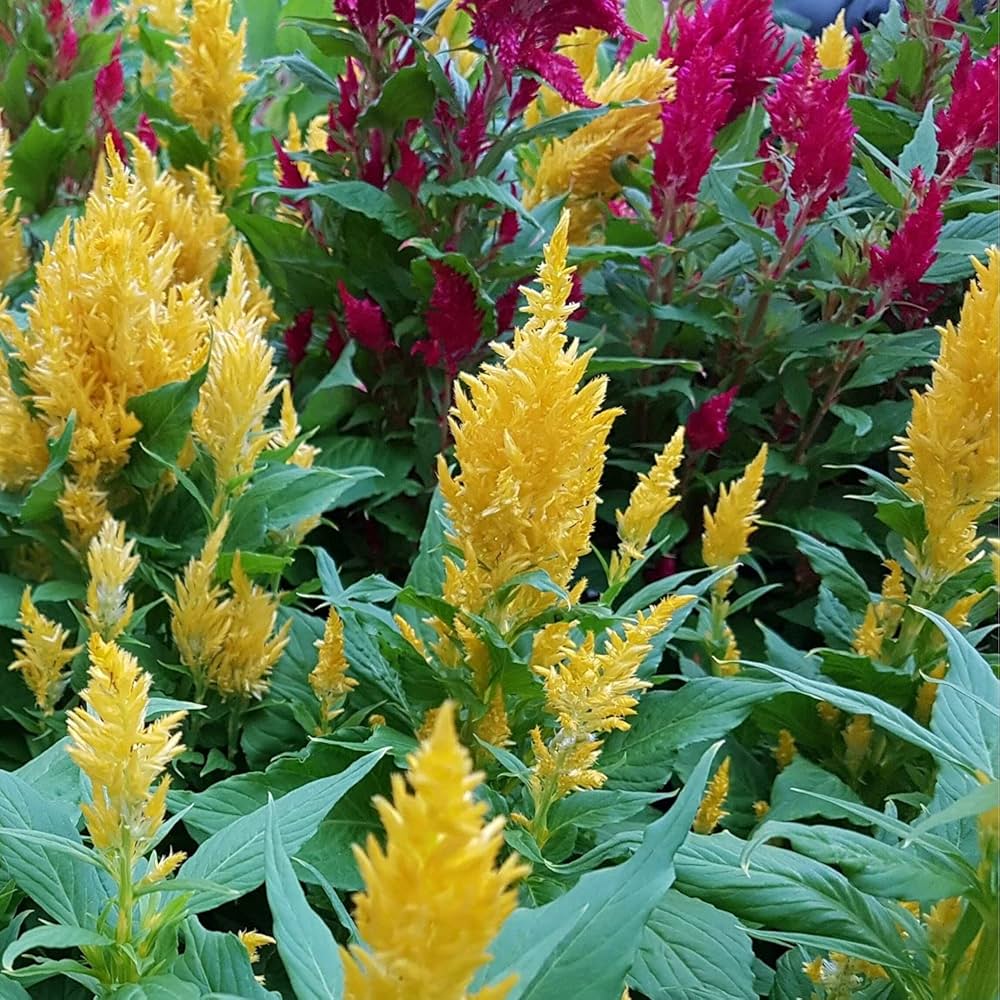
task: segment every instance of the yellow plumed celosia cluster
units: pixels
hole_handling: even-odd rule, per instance
[[[134,540],[125,541],[125,524],[108,517],[88,547],[87,558],[89,577],[86,605],[87,620],[90,629],[108,640],[116,638],[127,627],[133,613],[134,601],[126,586],[138,568],[140,560],[134,553]]]
[[[11,199],[11,193],[6,184],[10,169],[9,146],[9,133],[0,126],[0,290],[11,280],[26,270],[29,262],[18,217],[20,205],[18,198]]]
[[[65,668],[82,647],[68,647],[69,633],[64,627],[41,614],[32,601],[30,589],[26,587],[22,595],[19,616],[21,635],[12,641],[16,654],[8,669],[20,673],[35,698],[37,707],[46,715],[50,715],[69,678]]]
[[[184,0],[127,0],[122,9],[123,18],[128,25],[137,26],[140,13],[144,13],[152,26],[170,35],[180,34],[184,26]]]
[[[490,958],[486,949],[517,904],[513,884],[527,872],[514,854],[496,864],[504,844],[502,816],[485,823],[487,805],[472,796],[483,775],[472,771],[469,753],[456,738],[453,706],[447,702],[437,713],[431,734],[409,759],[408,781],[399,773],[392,775],[392,803],[380,797],[374,801],[386,833],[385,846],[371,834],[364,849],[354,847],[366,890],[355,897],[355,917],[364,946],[343,949],[346,1000],[502,1000],[513,984],[512,978],[470,994],[469,987],[476,973]]]
[[[700,834],[710,834],[715,830],[721,820],[728,815],[724,808],[729,793],[731,757],[726,757],[711,779],[699,807],[692,825],[693,832]]]
[[[886,560],[884,564],[888,572],[882,584],[880,601],[868,605],[865,616],[854,637],[853,648],[857,654],[877,659],[881,656],[884,640],[892,637],[904,611],[907,594],[901,565],[896,560]]]
[[[1000,354],[1000,250],[992,247],[985,265],[975,261],[977,276],[970,282],[957,328],[950,322],[941,329],[941,348],[930,387],[922,393],[914,393],[912,417],[905,436],[899,440],[902,463],[903,489],[923,506],[927,533],[921,546],[910,546],[908,552],[916,567],[918,580],[933,587],[968,566],[982,540],[976,536],[978,522],[1000,496],[1000,368],[994,362]]]
[[[337,706],[358,682],[347,675],[348,665],[345,653],[343,621],[335,609],[331,608],[328,614],[323,637],[315,642],[318,653],[316,666],[308,677],[310,686],[320,703],[320,731],[326,730],[328,724],[342,710]]]

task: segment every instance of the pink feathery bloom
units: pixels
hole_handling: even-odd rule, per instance
[[[89,15],[90,21],[92,25],[99,24],[110,16],[112,12],[112,0],[91,0]]]
[[[496,242],[498,246],[506,246],[513,242],[520,230],[520,220],[517,212],[511,209],[504,212],[501,217],[497,227],[497,233]]]
[[[289,363],[295,368],[304,358],[311,338],[314,312],[311,308],[297,314],[292,323],[283,331],[283,338]]]
[[[79,54],[79,41],[77,33],[72,22],[66,22],[59,39],[56,61],[57,75],[63,79],[69,76]]]
[[[276,172],[279,183],[283,188],[300,189],[308,186],[306,179],[302,177],[297,164],[290,156],[276,137],[272,137],[272,145],[275,151],[278,168]]]
[[[369,31],[377,27],[392,16],[407,24],[412,24],[415,17],[415,0],[335,0],[334,7],[337,13],[346,18],[355,29],[362,31]]]
[[[392,177],[406,188],[413,194],[417,193],[426,176],[427,166],[417,152],[412,149],[409,139],[403,138],[395,145],[399,155],[399,164]]]
[[[94,90],[95,106],[99,114],[105,119],[109,119],[112,112],[123,99],[125,94],[124,75],[121,59],[121,40],[119,36],[114,45],[109,62],[98,70],[95,77]]]
[[[388,323],[380,306],[369,298],[359,298],[352,295],[341,280],[338,284],[339,295],[344,308],[345,320],[348,335],[368,350],[381,355],[394,344]]]
[[[334,137],[334,132],[340,132],[349,139],[353,136],[360,113],[359,95],[360,85],[357,60],[348,57],[343,74],[338,77],[339,101],[337,105],[330,104],[328,124],[330,131],[327,144],[327,151],[331,154],[343,148]]]
[[[852,34],[852,45],[847,70],[848,75],[852,77],[864,77],[867,73],[869,66],[869,60],[863,42],[861,34],[858,28],[854,28]]]
[[[694,410],[686,421],[685,430],[686,441],[694,451],[709,451],[720,447],[728,439],[728,417],[739,388],[735,386],[728,390],[711,397]]]
[[[44,15],[47,29],[53,37],[60,33],[66,22],[66,16],[65,7],[62,0],[48,0],[44,9]]]
[[[653,147],[653,174],[655,185],[653,191],[653,207],[655,215],[660,216],[668,205],[674,206],[695,201],[701,183],[715,154],[713,143],[731,105],[730,94],[718,81],[726,76],[725,67],[720,65],[711,49],[707,47],[695,52],[681,67],[678,73],[675,101],[662,104],[663,136]]]
[[[159,149],[159,141],[151,122],[147,114],[143,111],[138,118],[136,134],[139,139],[146,147],[149,151],[155,155]]]
[[[619,0],[478,0],[462,0],[460,7],[472,16],[472,31],[495,55],[509,83],[517,69],[527,70],[539,76],[570,103],[587,107],[596,106],[586,93],[577,66],[569,57],[553,51],[559,37],[582,28],[599,29],[609,35],[626,39],[641,37],[627,25]]]
[[[497,330],[497,334],[502,334],[513,327],[517,306],[520,296],[520,282],[515,282],[496,299],[495,307]]]
[[[486,129],[486,92],[489,85],[489,70],[478,84],[469,99],[465,110],[464,123],[458,133],[456,142],[464,164],[471,167],[475,165],[488,143]]]
[[[427,366],[442,366],[452,378],[457,373],[460,363],[478,345],[482,332],[483,315],[479,307],[476,292],[467,278],[452,268],[438,261],[430,261],[435,283],[425,317],[428,337],[414,344],[411,354],[422,356]]]
[[[336,318],[332,314],[330,317],[330,329],[326,340],[325,345],[329,358],[332,363],[336,363],[339,359],[343,351],[346,346],[347,340]]]
[[[919,298],[926,290],[921,284],[923,277],[936,259],[936,249],[943,222],[943,204],[945,193],[937,179],[926,185],[918,168],[913,175],[913,188],[920,198],[919,205],[911,211],[891,238],[887,247],[873,246],[870,251],[869,283],[880,288],[882,302],[897,301],[906,296]]]
[[[953,92],[949,104],[938,113],[935,119],[939,151],[937,170],[940,183],[947,189],[967,172],[976,151],[993,148],[1000,142],[1000,109],[997,102],[1000,89],[1000,47],[995,47],[981,60],[972,61],[968,37],[965,36],[962,50],[953,78]]]
[[[700,0],[690,14],[678,13],[665,24],[659,52],[660,58],[671,58],[679,70],[699,52],[710,53],[717,67],[727,67],[719,84],[727,84],[730,101],[723,124],[734,120],[766,91],[771,80],[783,71],[791,52],[782,53],[785,44],[784,31],[773,18],[773,0],[715,0],[707,5]]]

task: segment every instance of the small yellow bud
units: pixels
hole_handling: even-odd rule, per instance
[[[778,736],[778,745],[773,751],[773,755],[779,769],[782,770],[790,764],[796,755],[797,751],[795,740],[791,733],[786,729],[780,729]]]
[[[694,832],[700,834],[709,834],[713,832],[722,818],[729,814],[723,809],[729,791],[730,769],[730,758],[726,757],[710,781],[699,807],[692,826]]]
[[[856,777],[861,770],[870,749],[873,733],[871,721],[871,717],[867,715],[854,715],[844,730],[842,735],[845,743],[845,762],[850,773]]]
[[[251,963],[256,963],[259,958],[259,952],[262,947],[275,944],[275,939],[265,934],[252,930],[242,930],[238,932],[238,938],[245,948]]]

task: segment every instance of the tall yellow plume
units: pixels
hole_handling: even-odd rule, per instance
[[[69,633],[65,628],[40,613],[32,602],[30,588],[26,587],[22,595],[19,616],[21,635],[12,641],[16,654],[8,669],[20,673],[29,689],[35,697],[37,707],[46,715],[51,715],[57,702],[69,679],[65,668],[82,647],[68,647]]]
[[[133,613],[134,599],[127,589],[127,585],[138,568],[140,560],[134,553],[134,540],[125,541],[125,524],[108,517],[90,544],[87,554],[89,577],[86,606],[87,619],[91,630],[101,635],[106,640],[114,639],[127,627]]]
[[[20,491],[32,483],[45,471],[49,458],[45,426],[33,418],[21,397],[15,391],[10,377],[7,359],[0,356],[0,439],[3,443],[0,453],[0,490]],[[11,341],[16,330],[13,320],[4,310],[7,301],[0,299],[0,334]]]
[[[847,33],[845,27],[845,11],[841,10],[834,21],[825,28],[821,34],[816,47],[816,53],[821,66],[826,70],[842,72],[847,67],[850,60],[851,48],[851,38]]]
[[[10,166],[9,149],[9,133],[0,126],[0,290],[12,279],[27,269],[29,260],[23,237],[19,220],[20,200],[11,198],[11,192],[6,183],[8,178]]]
[[[699,807],[692,826],[693,832],[700,834],[710,834],[715,830],[721,820],[728,814],[724,808],[729,793],[730,779],[730,769],[731,757],[726,757],[711,779]]]
[[[308,677],[310,686],[320,702],[321,728],[325,727],[340,711],[338,704],[358,682],[347,675],[348,665],[344,648],[344,633],[343,622],[335,609],[331,607],[329,611],[323,637],[315,643],[318,653],[316,666]]]

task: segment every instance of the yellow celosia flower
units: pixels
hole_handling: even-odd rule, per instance
[[[6,185],[10,167],[9,148],[9,133],[0,126],[0,290],[10,281],[28,268],[29,260],[19,221],[20,203],[18,199],[10,200],[11,191]]]
[[[427,50],[433,53],[444,51],[457,62],[462,76],[468,74],[476,60],[476,53],[470,50],[468,46],[471,22],[467,13],[461,9],[460,0],[453,0],[439,17],[434,34],[424,41]],[[437,0],[418,0],[418,6],[427,11],[436,5]]]
[[[914,708],[914,718],[923,725],[929,725],[939,686],[936,682],[928,680],[921,683],[917,691]],[[948,665],[943,661],[927,672],[929,677],[939,680],[943,678],[947,672]]]
[[[32,417],[22,400],[15,391],[11,382],[6,358],[0,356],[0,439],[3,443],[0,453],[0,489],[11,491],[21,491],[34,482],[44,471],[48,464],[49,458],[44,425]],[[0,334],[11,340],[14,327],[13,321],[3,311],[7,301],[0,299]]]
[[[90,544],[87,554],[89,578],[87,593],[86,611],[89,627],[107,641],[116,638],[127,626],[132,616],[134,601],[126,586],[139,566],[140,560],[134,553],[134,540],[125,541],[125,524],[108,517]]]
[[[968,624],[968,615],[975,606],[986,596],[986,592],[980,593],[976,592],[965,596],[956,601],[944,616],[948,622],[958,628],[965,628]]]
[[[755,818],[759,822],[766,818],[767,815],[770,810],[770,804],[765,800],[759,800],[754,802],[752,806]]]
[[[803,973],[815,984],[825,987],[825,995],[829,997],[849,997],[856,991],[856,987],[864,985],[863,979],[876,980],[888,979],[888,975],[882,966],[838,952],[830,952],[828,958],[818,957],[809,962],[803,964]]]
[[[131,399],[165,384],[187,377],[204,362],[208,341],[208,326],[203,303],[194,285],[174,286],[174,268],[179,250],[174,240],[165,242],[140,184],[130,177],[109,140],[107,148],[108,168],[99,172],[82,217],[62,227],[37,268],[37,290],[27,309],[28,328],[11,333],[12,342],[24,367],[24,380],[32,394],[31,402],[51,439],[61,433],[71,413],[75,412],[76,422],[68,459],[83,488],[99,487],[127,463],[130,447],[142,425],[126,406]]]
[[[726,647],[722,657],[713,657],[716,673],[720,676],[733,676],[739,673],[741,668],[737,661],[742,657],[734,634],[730,626],[726,624],[723,629],[723,634],[726,641]]]
[[[503,817],[484,823],[487,805],[472,796],[483,775],[472,772],[470,756],[455,735],[453,706],[447,702],[437,715],[431,735],[409,759],[408,779],[397,773],[392,776],[392,803],[380,797],[373,800],[386,832],[385,847],[371,834],[364,849],[354,847],[366,890],[354,897],[356,922],[364,945],[343,950],[346,1000],[466,1000],[472,978],[489,959],[487,948],[517,903],[512,885],[528,871],[513,855],[497,866],[498,855],[503,847]],[[473,994],[480,1000],[502,1000],[514,982],[507,980]]]
[[[704,531],[702,545],[703,560],[708,567],[715,569],[723,568],[733,563],[741,556],[749,553],[749,537],[756,528],[762,503],[760,497],[768,451],[767,445],[763,444],[754,459],[747,466],[742,476],[728,486],[720,485],[719,496],[714,513],[704,508]],[[723,597],[733,581],[731,575],[715,584],[715,591]]]
[[[942,952],[946,949],[958,925],[963,909],[963,902],[961,897],[951,897],[940,900],[932,906],[926,918],[926,925],[929,943],[933,951]]]
[[[270,436],[264,429],[265,416],[282,385],[274,383],[273,351],[264,335],[266,320],[254,306],[254,295],[260,288],[247,272],[245,255],[237,249],[231,255],[231,272],[225,294],[218,302],[211,318],[212,342],[208,372],[193,419],[194,433],[213,460],[217,487],[216,508],[220,510],[226,496],[224,487],[232,480],[252,473],[258,456],[268,447]]]
[[[387,725],[387,721],[383,715],[376,713],[369,716],[367,722],[370,728],[374,730]]]
[[[871,717],[867,715],[854,715],[844,730],[842,735],[845,743],[845,763],[850,773],[855,776],[859,773],[868,755],[873,735]]]
[[[261,947],[275,944],[275,939],[267,935],[254,930],[242,930],[237,933],[238,938],[245,948],[250,962],[255,964],[258,960]]]
[[[292,397],[290,384],[286,381],[281,388],[282,399],[279,426],[272,436],[272,447],[279,449],[287,447],[293,443],[302,431]],[[288,463],[302,468],[311,468],[320,450],[314,446],[302,442],[288,458]]]
[[[151,857],[152,864],[147,874],[143,876],[139,883],[140,887],[152,885],[167,879],[188,857],[185,851],[177,851],[161,859],[157,859],[155,853]]]
[[[75,478],[64,480],[64,490],[56,502],[69,533],[71,545],[79,552],[84,552],[98,533],[101,526],[109,516],[106,493],[97,487]]]
[[[876,659],[881,658],[884,640],[893,637],[896,628],[904,612],[907,594],[901,565],[895,560],[885,560],[884,565],[888,571],[883,581],[880,601],[867,606],[864,618],[857,630],[853,642],[853,648],[856,653]]]
[[[464,385],[457,389],[452,426],[459,472],[453,477],[442,457],[439,461],[439,480],[452,526],[451,540],[463,556],[463,565],[446,559],[445,600],[477,614],[502,585],[519,573],[542,568],[559,586],[568,586],[580,557],[589,550],[608,433],[618,410],[601,410],[607,381],[600,377],[579,388],[592,352],[578,353],[577,343],[568,343],[564,334],[573,269],[566,266],[568,215],[564,214],[545,252],[541,290],[527,289],[529,320],[514,335],[513,345],[493,345],[503,364],[485,366],[478,376],[463,376]],[[552,603],[555,596],[521,588],[505,613],[511,618],[532,613]]]
[[[426,658],[427,653],[423,641],[408,621],[398,614],[394,614],[393,618],[402,636],[419,655]]]
[[[218,152],[214,160],[215,175],[222,189],[228,192],[236,189],[241,185],[245,171],[247,162],[245,149],[234,128],[230,124],[223,127]]]
[[[343,621],[332,606],[329,611],[323,637],[314,643],[318,651],[317,665],[309,675],[309,683],[320,704],[321,727],[323,727],[341,711],[336,705],[358,684],[356,680],[347,675],[348,665],[344,649],[344,638]]]
[[[729,814],[723,809],[729,792],[730,774],[730,758],[726,757],[710,781],[699,807],[692,826],[693,832],[700,834],[709,834],[713,832],[724,817]]]
[[[192,167],[187,168],[187,186],[167,171],[159,171],[153,155],[145,145],[132,137],[132,167],[143,195],[152,207],[151,219],[161,225],[163,239],[174,237],[178,251],[174,266],[175,282],[195,282],[206,295],[231,235],[231,227],[221,208],[221,199],[205,173]]]
[[[778,738],[778,746],[774,749],[773,755],[779,770],[782,770],[790,764],[794,759],[797,753],[797,749],[795,740],[790,731],[784,728],[779,731]]]
[[[275,632],[279,600],[251,582],[242,568],[240,555],[237,551],[232,565],[231,598],[225,605],[228,627],[218,655],[208,666],[207,683],[224,697],[261,698],[269,688],[269,676],[288,642],[292,621],[288,620]]]
[[[599,85],[589,88],[589,97],[600,104],[638,99],[646,101],[646,105],[619,109],[608,112],[564,138],[554,140],[543,152],[537,167],[527,181],[524,196],[525,206],[530,209],[545,201],[568,194],[573,221],[569,236],[572,243],[585,242],[591,230],[601,217],[603,206],[621,190],[612,173],[612,165],[622,156],[642,157],[662,132],[660,102],[673,99],[675,81],[672,64],[648,56],[626,68],[619,66]]]
[[[625,511],[615,511],[620,542],[618,553],[612,555],[609,577],[616,580],[625,572],[632,561],[641,559],[651,536],[659,522],[681,499],[673,493],[678,483],[677,471],[683,458],[684,428],[680,426],[657,458],[649,473],[640,475]]]
[[[310,121],[310,129],[309,144],[304,144],[301,130],[296,115],[292,112],[288,115],[287,136],[284,146],[289,153],[298,153],[304,150],[315,151],[311,144],[314,134],[311,128],[312,124]],[[303,181],[314,182],[318,179],[314,168],[307,162],[296,162],[296,169]],[[322,144],[318,149],[326,150],[326,138],[322,136]]]
[[[46,715],[50,715],[69,678],[64,669],[82,647],[67,647],[69,632],[62,626],[41,614],[32,602],[30,588],[26,587],[22,595],[19,616],[21,635],[12,642],[17,654],[8,669],[20,673],[35,698],[37,707]]]
[[[133,861],[144,854],[163,821],[170,778],[163,773],[169,763],[183,752],[178,727],[186,712],[173,712],[146,724],[151,679],[130,653],[92,633],[88,646],[91,664],[88,685],[81,695],[88,708],[74,708],[68,715],[69,755],[91,782],[92,801],[81,806],[92,841],[97,849],[124,848]]]
[[[919,547],[908,550],[921,578],[935,584],[966,568],[980,541],[976,536],[977,522],[1000,496],[1000,367],[982,361],[1000,356],[1000,249],[989,248],[987,265],[974,261],[977,273],[966,294],[958,327],[950,323],[941,330],[941,348],[929,389],[913,395],[913,412],[906,436],[900,439],[898,449],[902,454],[903,489],[923,506],[928,535]]]
[[[154,27],[170,35],[177,35],[181,33],[185,24],[184,13],[184,0],[130,0],[121,8],[126,24],[137,25],[140,11],[145,11],[150,24]]]
[[[829,726],[835,725],[839,722],[841,715],[841,710],[827,701],[821,701],[816,704],[817,713],[822,721]]]
[[[834,22],[825,27],[816,46],[816,53],[821,66],[826,70],[841,72],[849,65],[851,50],[851,39],[845,28],[845,11],[841,10]]]

